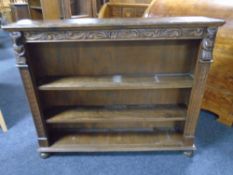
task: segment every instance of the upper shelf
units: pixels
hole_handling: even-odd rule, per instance
[[[126,19],[122,18],[116,19],[117,18],[111,19],[98,19],[92,18],[78,19],[56,20],[44,21],[22,20],[15,23],[7,25],[8,26],[3,26],[4,29],[10,31],[18,31],[45,30],[51,29],[55,30],[74,29],[83,29],[81,30],[88,29],[128,29],[133,28],[131,29],[141,28],[146,29],[144,28],[167,27],[171,28],[176,27],[188,28],[191,27],[200,27],[219,26],[224,24],[224,20],[212,18],[205,17],[191,16],[186,17],[169,17],[147,18],[138,18]]]
[[[191,75],[187,74],[159,74],[159,75],[144,77],[138,76],[140,77],[132,76],[123,76],[119,75],[102,77],[71,77],[47,78],[39,81],[39,90],[45,90],[43,91],[54,90],[116,90],[139,89],[153,89],[176,88],[191,88],[193,84],[193,79]]]

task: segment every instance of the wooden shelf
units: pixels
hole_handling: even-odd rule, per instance
[[[30,8],[33,9],[38,10],[42,10],[42,7],[40,6],[31,5]]]
[[[163,75],[162,74],[158,75],[145,77],[123,76],[119,75],[104,77],[71,77],[45,78],[45,82],[44,80],[39,81],[39,90],[116,90],[139,89],[154,89],[177,88],[191,88],[193,84],[193,77],[189,74],[170,74]]]
[[[79,15],[72,15],[71,18],[72,19],[87,18],[90,16],[85,14],[81,14]]]
[[[176,150],[195,150],[195,146],[191,145],[185,145],[183,141],[183,134],[169,131],[157,131],[155,132],[113,132],[103,133],[79,133],[60,135],[53,143],[50,147],[42,147],[38,150],[41,152],[96,152],[129,151],[149,151]]]
[[[185,121],[186,115],[186,111],[187,111],[186,107],[178,106],[161,106],[157,107],[135,107],[127,108],[119,109],[121,108],[116,109],[96,108],[65,108],[60,110],[56,110],[52,109],[47,112],[47,123],[54,124],[62,124],[66,123],[70,124],[75,123],[100,123],[107,122],[111,123],[138,122],[155,122],[178,121]]]

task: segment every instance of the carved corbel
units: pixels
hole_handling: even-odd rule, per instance
[[[213,58],[213,50],[216,36],[217,30],[217,28],[215,27],[209,27],[211,28],[207,28],[207,32],[206,36],[202,41],[200,56],[200,61],[203,62],[212,62]]]
[[[13,41],[13,47],[15,52],[16,58],[16,62],[17,66],[27,66],[25,52],[24,42],[24,38],[22,32],[12,32],[11,35],[11,37]]]

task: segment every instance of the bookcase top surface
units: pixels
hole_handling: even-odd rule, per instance
[[[220,19],[211,18],[198,16],[189,16],[185,17],[171,17],[149,18],[139,18],[125,19],[121,18],[103,19],[88,18],[82,19],[77,19],[57,20],[39,21],[27,20],[29,19],[19,21],[2,27],[4,29],[8,31],[20,31],[41,30],[52,31],[69,29],[78,30],[93,29],[91,30],[100,29],[119,29],[142,28],[148,28],[165,27],[163,28],[170,27],[209,27],[215,27],[220,26],[224,24],[224,20]]]

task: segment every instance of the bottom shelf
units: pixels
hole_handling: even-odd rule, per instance
[[[173,131],[154,131],[152,132],[114,132],[106,133],[102,132],[96,133],[89,133],[87,132],[71,134],[60,135],[54,142],[50,147],[43,148],[39,148],[39,152],[113,152],[118,151],[122,152],[127,151],[163,151],[167,150],[170,151],[175,150],[179,151],[191,150],[195,150],[195,146],[191,145],[185,145],[183,141],[183,137],[182,133],[177,133]]]

